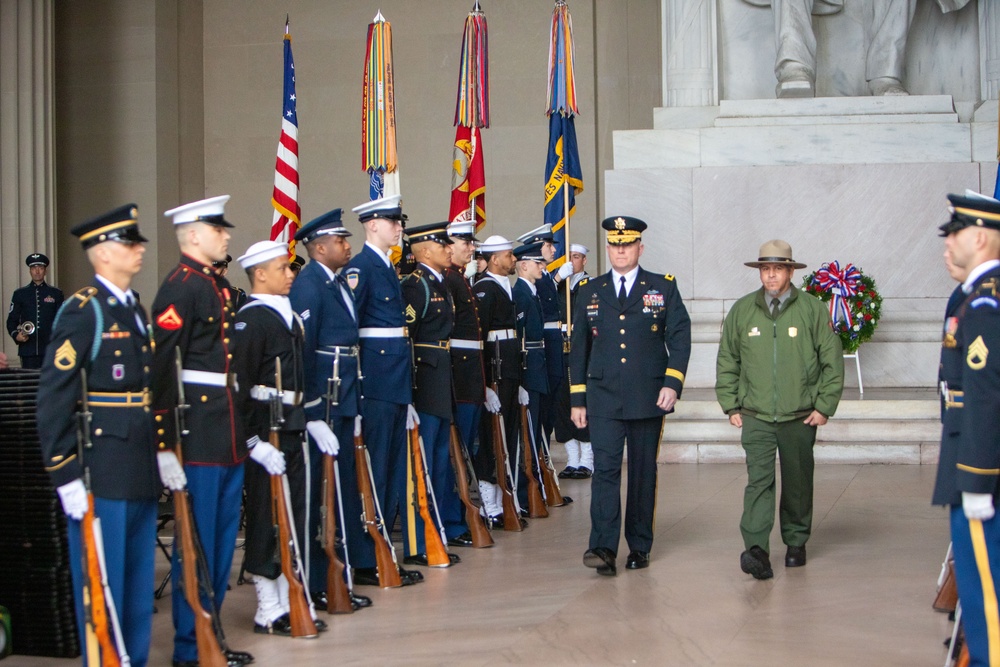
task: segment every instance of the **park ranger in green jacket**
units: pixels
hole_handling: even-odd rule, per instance
[[[787,545],[785,567],[798,567],[806,564],[805,544],[811,533],[814,465],[813,452],[817,429],[835,413],[843,388],[844,369],[842,344],[832,329],[829,311],[820,301],[801,292],[790,283],[795,269],[806,266],[793,260],[790,244],[776,239],[761,246],[758,260],[745,265],[759,269],[763,287],[737,300],[725,319],[717,360],[716,396],[732,425],[742,429],[741,442],[746,453],[748,476],[741,527],[745,548],[740,559],[741,569],[759,580],[773,577],[769,556],[769,537],[774,521],[775,499],[775,450],[781,461],[780,527],[783,542]]]

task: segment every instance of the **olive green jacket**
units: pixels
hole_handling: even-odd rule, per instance
[[[739,299],[731,308],[724,323],[717,360],[716,396],[723,410],[730,415],[738,411],[769,422],[782,422],[803,417],[815,410],[828,417],[834,414],[842,394],[844,379],[843,349],[840,339],[832,330],[829,312],[824,303],[792,286],[789,298],[775,320],[770,313],[762,288]]]

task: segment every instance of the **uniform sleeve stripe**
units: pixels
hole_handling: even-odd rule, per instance
[[[665,374],[665,376],[669,377],[673,377],[677,379],[682,383],[684,382],[685,374],[675,369],[667,368]]]
[[[76,458],[76,454],[74,454],[69,457],[63,460],[54,466],[44,468],[48,472],[52,472],[60,469],[65,466],[71,461]]]
[[[980,475],[1000,475],[1000,469],[986,469],[978,468],[959,463],[956,465],[957,469],[967,472]]]
[[[570,393],[586,393],[586,384],[571,384],[570,387]]]

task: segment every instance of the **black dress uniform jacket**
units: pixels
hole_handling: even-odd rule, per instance
[[[454,313],[450,295],[444,284],[425,266],[421,264],[401,282],[408,332],[414,347],[416,382],[414,401],[416,410],[450,421],[453,413],[451,356],[447,344],[452,334]]]
[[[161,489],[155,457],[152,416],[148,406],[152,346],[146,314],[139,305],[133,310],[124,305],[98,280],[97,287],[85,287],[69,298],[56,320],[52,342],[41,371],[37,412],[39,433],[45,465],[55,486],[60,486],[83,476],[83,464],[89,468],[92,490],[97,497],[120,500],[147,500],[157,498]],[[86,369],[93,447],[84,453],[84,463],[78,456],[77,431],[77,412],[82,390],[80,369]],[[136,323],[136,312],[145,324],[145,331]]]
[[[53,324],[57,313],[64,300],[64,296],[62,291],[44,282],[37,285],[33,282],[26,286],[18,289],[13,293],[6,323],[6,327],[10,336],[16,340],[18,325],[31,321],[35,326],[35,330],[24,343],[18,342],[18,355],[22,357],[27,356],[43,356],[51,337]]]
[[[988,271],[974,283],[971,291],[953,313],[947,313],[943,332],[940,375],[947,387],[939,463],[933,498],[933,504],[962,504],[961,492],[993,493],[995,505],[1000,499],[1000,267]]]
[[[487,275],[475,284],[474,289],[477,298],[480,327],[484,341],[484,361],[486,377],[492,385],[501,379],[519,383],[521,378],[521,361],[520,344],[515,336],[509,339],[492,342],[488,340],[490,331],[501,330],[516,331],[516,306],[504,288],[491,275]],[[500,355],[500,378],[497,377],[495,360]]]
[[[472,288],[460,268],[448,267],[443,271],[444,283],[452,299],[454,310],[454,324],[451,336],[454,339],[482,342],[477,304]],[[453,372],[453,389],[456,402],[482,404],[485,396],[485,382],[482,349],[473,349],[453,346],[451,350],[451,360]]]
[[[561,291],[550,273],[546,270],[535,284],[545,323],[550,324],[550,328],[545,329],[543,335],[545,343],[545,355],[549,386],[552,390],[561,382],[565,373],[564,360],[562,355],[563,339],[561,328],[551,328],[552,323],[558,324],[562,321],[560,303]]]
[[[186,414],[186,425],[191,434],[184,441],[183,458],[185,463],[231,465],[244,461],[247,452],[241,420],[236,416],[236,379],[232,366],[232,341],[235,312],[229,282],[213,269],[183,254],[180,261],[161,284],[153,305],[153,329],[156,345],[153,369],[153,403],[156,422],[157,447],[162,450],[174,449],[176,441],[173,412],[178,402],[174,349],[181,348],[183,369],[222,374],[229,378],[227,386],[185,383],[186,400],[191,407]]]
[[[620,305],[611,273],[580,282],[573,317],[569,376],[572,407],[587,407],[588,415],[627,420],[659,417],[665,413],[656,406],[660,388],[671,387],[680,396],[691,350],[690,321],[673,277],[655,274],[640,268],[624,305]]]

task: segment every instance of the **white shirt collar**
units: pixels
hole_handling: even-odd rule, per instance
[[[442,274],[435,270],[431,267],[421,262],[420,265],[436,277],[439,282],[443,282],[443,278]]]
[[[510,298],[513,300],[511,287],[510,282],[508,278],[504,276],[500,276],[491,272],[487,271],[486,275],[502,286]]]
[[[637,266],[624,275],[626,294],[631,294],[631,289],[637,277],[640,268]],[[612,269],[611,271],[614,290],[617,295],[620,288],[621,278],[623,275]]]
[[[129,298],[135,301],[131,287],[124,292],[108,280],[99,275],[95,275],[96,279],[100,281],[122,304],[127,304]]]
[[[365,245],[374,251],[385,263],[389,268],[394,270],[393,264],[387,254],[366,240]]]
[[[288,328],[292,328],[293,312],[288,296],[265,294],[250,294],[250,298],[257,300],[279,313],[283,318]]]
[[[963,292],[967,294],[971,293],[972,287],[977,279],[987,272],[1000,265],[1000,260],[994,259],[981,264],[971,271],[967,279],[962,285]]]
[[[328,279],[332,281],[335,280],[337,274],[327,266],[321,262],[315,262],[327,273]]]
[[[528,286],[531,291],[533,295],[537,296],[537,289],[535,285],[523,277],[519,277],[518,280],[524,282]]]

